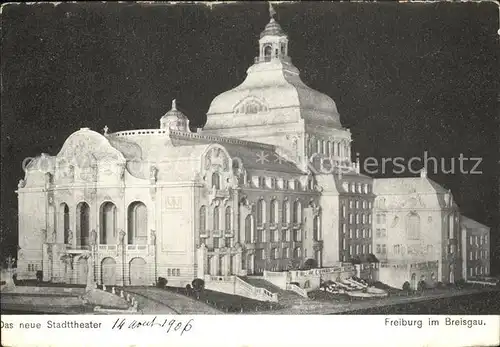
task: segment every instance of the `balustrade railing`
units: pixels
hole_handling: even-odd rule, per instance
[[[308,298],[307,292],[305,290],[294,284],[287,284],[286,289],[294,292],[303,297]]]

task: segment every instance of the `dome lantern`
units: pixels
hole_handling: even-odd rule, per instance
[[[259,56],[255,60],[256,63],[263,62],[268,62],[272,60],[277,59],[289,61],[288,52],[288,37],[274,17],[276,13],[270,3],[269,8],[270,20],[260,35],[259,44]]]
[[[171,110],[166,113],[160,120],[160,129],[167,129],[184,132],[189,132],[189,120],[182,112],[177,109],[176,100],[175,98],[172,102],[172,106]]]

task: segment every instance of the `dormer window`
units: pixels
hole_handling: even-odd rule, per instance
[[[258,181],[259,188],[264,188],[265,186],[265,177],[260,177],[259,176]]]
[[[264,48],[264,52],[265,61],[269,61],[271,60],[272,50],[272,46],[268,44]]]

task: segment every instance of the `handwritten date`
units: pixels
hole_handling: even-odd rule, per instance
[[[171,319],[158,319],[155,315],[154,319],[141,321],[142,320],[134,320],[128,321],[124,318],[118,318],[113,325],[112,328],[117,330],[126,329],[151,328],[161,328],[165,329],[167,334],[171,332],[178,332],[181,336],[185,333],[190,331],[192,328],[193,318],[186,322],[181,320]]]

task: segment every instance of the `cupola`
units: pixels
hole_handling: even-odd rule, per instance
[[[184,132],[189,132],[189,120],[182,112],[178,110],[176,104],[175,98],[172,102],[172,106],[171,110],[166,113],[160,120],[160,129],[167,129]]]

